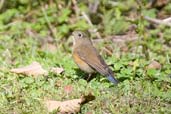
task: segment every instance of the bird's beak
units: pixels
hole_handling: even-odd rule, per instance
[[[72,36],[73,35],[77,32],[73,31],[75,32],[72,32]]]
[[[73,33],[72,36],[71,36],[73,40],[73,45],[75,45],[75,39]]]

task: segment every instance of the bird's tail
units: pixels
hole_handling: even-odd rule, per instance
[[[114,79],[114,76],[110,74],[110,75],[107,76],[107,79],[113,83],[116,84],[120,83],[119,82],[115,77]]]

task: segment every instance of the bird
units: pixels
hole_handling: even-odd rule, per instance
[[[113,72],[109,67],[93,45],[93,44],[89,37],[85,32],[81,31],[74,31],[73,33],[72,31],[73,41],[72,57],[74,61],[81,70],[91,75],[91,74],[95,72],[98,72],[102,75],[106,77],[111,82],[116,85],[117,84],[120,82],[114,77],[114,73]]]

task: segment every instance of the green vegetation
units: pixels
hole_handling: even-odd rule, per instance
[[[167,18],[171,13],[171,3],[157,2],[152,4],[146,0],[141,3],[134,0],[125,1],[121,0],[115,2],[111,0],[99,0],[99,5],[96,0],[82,1],[78,2],[74,5],[72,0],[46,0],[42,1],[28,0],[5,0],[0,9],[0,68],[0,114],[20,113],[23,114],[46,114],[47,112],[43,104],[45,98],[63,101],[76,98],[80,98],[81,95],[91,93],[95,95],[96,99],[82,106],[81,111],[82,114],[124,114],[122,113],[135,114],[140,113],[167,114],[171,113],[171,47],[171,27],[160,24],[156,25],[144,19],[144,16],[161,19]],[[115,86],[98,73],[89,83],[83,78],[88,75],[79,70],[73,61],[71,56],[72,46],[71,32],[78,29],[81,30],[88,30],[92,31],[96,28],[102,39],[97,38],[94,32],[91,33],[92,38],[100,53],[111,67],[120,82],[118,86]],[[52,67],[63,67],[65,71],[58,75],[51,73],[45,76],[41,75],[36,77],[12,73],[11,74],[10,69],[25,66],[33,62],[36,61],[42,65],[44,69],[48,70]],[[69,93],[65,92],[64,87],[68,85],[72,86],[73,90]],[[88,15],[93,25],[88,22],[82,13]],[[120,42],[115,39],[116,34],[120,38]],[[97,10],[94,4],[98,4]],[[152,62],[153,61],[157,62],[157,65]]]

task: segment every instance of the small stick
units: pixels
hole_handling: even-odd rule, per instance
[[[76,13],[81,12],[81,14],[90,26],[93,27],[93,25],[90,19],[84,11],[80,11],[79,7],[77,5],[77,1],[76,0],[72,0],[73,3],[75,7],[76,12],[75,10]],[[93,32],[96,32],[96,36],[99,38],[102,38],[100,34],[99,35],[99,31],[98,33],[97,31],[94,27]]]
[[[0,0],[0,10],[1,10],[4,4],[4,0]]]
[[[171,17],[167,18],[162,20],[165,22],[167,22],[171,23]]]
[[[56,38],[55,31],[53,29],[52,25],[49,20],[46,12],[44,7],[43,6],[41,1],[39,0],[39,2],[41,6],[41,10],[43,14],[49,29],[50,29],[51,32],[54,38]]]
[[[171,27],[171,23],[167,20],[171,20],[171,19],[168,18],[168,19],[161,20],[148,17],[149,16],[145,16],[144,19],[146,19],[146,20],[155,24],[169,26],[167,27]]]

